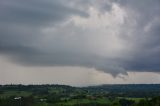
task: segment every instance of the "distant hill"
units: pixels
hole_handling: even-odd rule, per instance
[[[160,84],[128,84],[122,85],[124,84],[111,85],[111,84],[95,86],[83,87],[74,87],[66,85],[52,85],[46,84],[48,85],[0,85],[0,93],[2,93],[6,91],[23,91],[32,93],[37,94],[47,94],[53,92],[51,93],[68,94],[74,94],[78,92],[79,94],[79,92],[91,94],[101,94],[121,96],[136,97],[147,97],[160,96]]]
[[[133,97],[138,96],[142,97],[147,96],[154,96],[158,95],[159,97],[160,93],[160,84],[114,84],[116,85],[112,84],[114,85],[110,84],[111,85],[105,84],[107,85],[91,86],[84,88],[83,89],[89,90],[91,92],[98,92],[96,93],[102,92],[106,92],[114,94],[118,95],[117,94],[124,96],[123,95],[131,96],[135,96]]]

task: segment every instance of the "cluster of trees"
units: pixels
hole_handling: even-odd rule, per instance
[[[159,95],[160,95],[160,84],[120,84],[114,85],[110,84],[112,85],[106,85],[96,86],[92,86],[84,88],[83,89],[87,90],[93,93],[98,93],[98,94],[102,92],[104,95],[105,91],[107,95],[115,96],[124,97],[142,97],[140,98],[147,97],[153,97]]]
[[[159,97],[155,97],[151,99],[147,100],[149,99],[142,100],[136,105],[134,106],[160,106],[160,95]]]
[[[160,96],[156,97],[148,99],[142,99],[138,102],[133,101],[135,100],[120,99],[119,102],[116,102],[111,105],[112,106],[160,106]]]
[[[11,96],[12,97],[4,98],[0,98],[0,106],[35,106],[36,102],[33,100],[35,100],[33,96],[26,97],[22,97],[19,99],[15,99],[15,97]]]

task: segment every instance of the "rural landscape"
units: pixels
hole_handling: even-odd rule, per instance
[[[160,106],[160,0],[0,0],[0,106]]]
[[[158,84],[137,84],[130,84],[128,85],[102,85],[98,86],[82,87],[74,87],[63,85],[1,85],[0,88],[0,106],[160,106],[160,85]]]

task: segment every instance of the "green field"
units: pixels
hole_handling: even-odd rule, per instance
[[[28,86],[18,85],[8,85],[6,86],[1,86],[0,89],[0,106],[160,106],[160,102],[159,91],[154,88],[154,91],[151,89],[146,92],[143,92],[144,90],[139,91],[140,86],[139,88],[138,86],[138,90],[134,89],[135,90],[129,88],[128,90],[127,88],[123,91],[121,90],[121,86],[107,86],[105,89],[101,87],[85,88],[72,87],[63,85],[32,85]],[[157,95],[156,97],[152,95]],[[123,85],[122,88],[124,88]],[[139,92],[137,93],[134,92]]]

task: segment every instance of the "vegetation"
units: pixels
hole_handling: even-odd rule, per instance
[[[22,85],[1,85],[0,88],[0,106],[160,106],[160,85],[156,84],[144,85],[146,84],[142,84],[140,85],[107,85],[97,86],[85,87],[81,88],[62,85],[26,85],[28,86]]]

